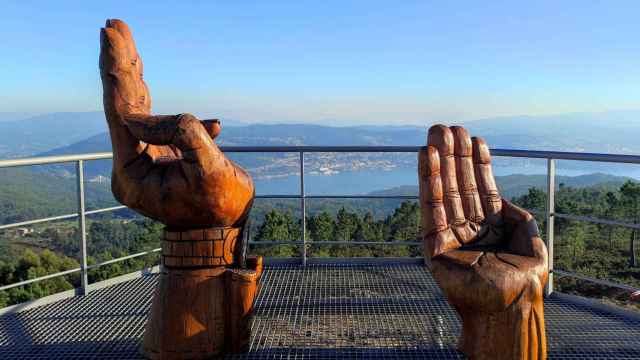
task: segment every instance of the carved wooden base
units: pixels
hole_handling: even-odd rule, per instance
[[[466,311],[458,309],[463,324],[459,342],[459,350],[471,359],[478,360],[482,359],[511,360],[519,359],[536,360],[546,359],[546,341],[543,302],[542,293],[534,300],[523,297],[509,307],[506,311],[497,313],[485,313],[477,311]]]
[[[253,302],[258,292],[259,279],[262,272],[262,257],[247,257],[247,269],[238,269],[208,264],[233,263],[233,245],[225,246],[226,242],[235,242],[238,231],[233,228],[228,231],[210,232],[195,231],[185,232],[177,239],[175,233],[166,233],[163,242],[163,266],[146,326],[142,351],[148,359],[205,359],[217,356],[227,352],[241,352],[248,345],[250,336],[250,324]]]

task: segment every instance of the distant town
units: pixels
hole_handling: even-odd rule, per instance
[[[353,172],[369,170],[382,171],[390,171],[399,168],[406,168],[415,167],[416,161],[416,154],[386,154],[364,153],[343,154],[335,153],[315,153],[311,154],[305,154],[305,174],[330,176],[345,172]],[[264,180],[292,176],[299,176],[299,156],[296,154],[288,154],[281,157],[269,157],[267,164],[246,168],[258,179]]]

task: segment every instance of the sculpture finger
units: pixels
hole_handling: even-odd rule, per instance
[[[501,221],[502,202],[493,176],[491,164],[491,157],[489,149],[485,141],[481,138],[477,137],[472,137],[473,159],[475,172],[475,176],[482,206],[484,211],[484,215],[488,223],[494,225],[499,225]]]
[[[149,114],[151,102],[148,89],[142,78],[142,62],[135,48],[135,44],[128,28],[124,22],[117,20],[108,20],[106,27],[101,29],[101,42],[100,65],[104,94],[105,108],[120,116],[128,114]]]
[[[152,162],[153,155],[146,151],[123,167],[121,179],[116,185],[117,199],[149,217],[173,226],[183,226],[187,224],[202,226],[214,224],[218,226],[236,226],[238,221],[246,216],[250,208],[254,192],[254,187],[250,176],[241,168],[228,159],[214,143],[202,122],[190,114],[163,116],[130,115],[125,118],[126,129],[135,138],[148,144],[166,147],[175,146],[183,157],[180,161],[160,162]]]
[[[218,122],[201,122],[190,114],[171,116],[150,116],[150,98],[148,89],[142,78],[143,66],[128,26],[120,20],[109,20],[101,32],[100,69],[103,85],[105,114],[108,122],[114,156],[113,161],[112,191],[119,201],[147,216],[174,227],[236,226],[238,221],[245,218],[250,208],[254,193],[254,187],[250,176],[241,168],[228,159],[213,142],[213,137],[220,131]],[[168,156],[172,161],[157,161]]]
[[[125,119],[125,123],[128,129],[134,137],[144,142],[155,145],[175,145],[180,151],[184,160],[191,162],[205,161],[214,157],[218,157],[220,152],[202,122],[190,114],[181,114],[179,115],[160,115],[156,116],[138,115],[128,115]]]
[[[511,238],[508,247],[513,253],[525,256],[536,257],[542,257],[546,260],[546,246],[541,242],[534,241],[534,238],[539,238],[539,230],[535,218],[527,211],[502,198],[502,212],[505,225],[511,234]]]
[[[451,128],[454,138],[454,155],[456,166],[456,172],[459,192],[460,192],[462,204],[466,219],[479,224],[484,220],[482,207],[476,183],[475,175],[472,156],[472,143],[468,133],[463,127],[455,126]]]
[[[133,80],[137,79],[140,93],[138,95],[146,114],[150,112],[151,100],[148,87],[143,79],[143,63],[141,58],[137,51],[134,39],[128,25],[124,22],[118,19],[108,19],[106,26],[117,30],[124,41],[124,45],[127,50],[128,57],[127,59],[132,66],[132,68],[134,75]]]
[[[127,24],[122,21],[118,19],[108,19],[104,27],[113,29],[117,31],[123,40],[124,44],[123,44],[126,48],[128,52],[129,56],[137,56],[137,52],[132,34]]]
[[[431,234],[440,231],[442,231],[448,227],[447,217],[443,202],[443,193],[442,182],[440,174],[440,159],[437,151],[433,146],[429,146],[425,149],[421,149],[418,156],[420,198],[422,213],[422,225],[424,234]]]
[[[440,171],[440,160],[438,152],[434,146],[429,146],[425,149],[420,149],[418,157],[420,197],[424,246],[425,258],[429,259],[451,249],[459,247],[460,245],[449,227],[447,221],[447,216],[443,202],[443,192],[442,181]]]
[[[436,149],[439,155],[440,173],[442,179],[443,193],[443,199],[448,221],[451,224],[458,224],[463,223],[465,219],[457,183],[456,169],[454,155],[454,140],[453,135],[450,129],[443,125],[436,125],[429,128],[428,139],[428,144]]]
[[[210,137],[215,140],[216,137],[220,134],[221,130],[221,124],[219,120],[217,119],[211,119],[209,120],[202,120],[202,122]]]
[[[454,139],[453,134],[449,127],[442,125],[434,125],[429,129],[428,138],[428,144],[435,147],[439,153],[441,176],[444,196],[443,200],[448,222],[452,228],[458,240],[462,243],[467,243],[473,240],[476,235],[476,229],[471,228],[470,223],[466,220],[459,191],[456,170],[456,164],[454,156]]]

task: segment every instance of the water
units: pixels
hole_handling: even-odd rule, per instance
[[[331,175],[311,174],[305,172],[305,191],[307,195],[360,195],[401,186],[417,186],[417,169],[400,168],[389,171],[377,170],[368,170],[352,172],[343,172]],[[640,180],[640,166],[624,164],[616,165],[587,163],[583,166],[575,165],[578,162],[558,161],[556,167],[556,174],[562,176],[575,176],[591,174],[598,172],[619,176],[626,176]],[[256,191],[258,195],[298,195],[300,190],[300,181],[298,176],[294,175],[275,179],[264,180],[256,179]],[[546,162],[543,160],[537,161],[533,164],[529,163],[525,166],[519,165],[515,166],[509,165],[500,166],[499,162],[493,166],[494,176],[502,176],[515,174],[534,175],[546,175]]]
[[[305,173],[305,193],[308,195],[345,195],[364,194],[379,190],[387,189],[404,185],[417,185],[417,171],[412,171],[408,169],[401,169],[397,171],[374,171],[370,170],[353,172],[343,172],[331,175],[317,175]],[[300,180],[298,176],[288,176],[288,177],[266,180],[256,180],[256,191],[258,195],[271,194],[299,194],[300,190]]]

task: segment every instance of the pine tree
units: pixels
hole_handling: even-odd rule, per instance
[[[335,225],[333,220],[328,212],[324,211],[315,216],[310,218],[308,223],[311,241],[331,241],[334,233]]]
[[[336,241],[351,241],[355,239],[356,232],[358,228],[360,221],[359,217],[354,213],[349,212],[343,206],[338,212],[336,219],[336,225],[334,231],[334,237]]]
[[[288,212],[284,213],[276,209],[273,209],[265,215],[265,219],[258,231],[256,238],[257,241],[279,241],[298,240],[295,236],[294,232],[296,227],[291,216]]]

